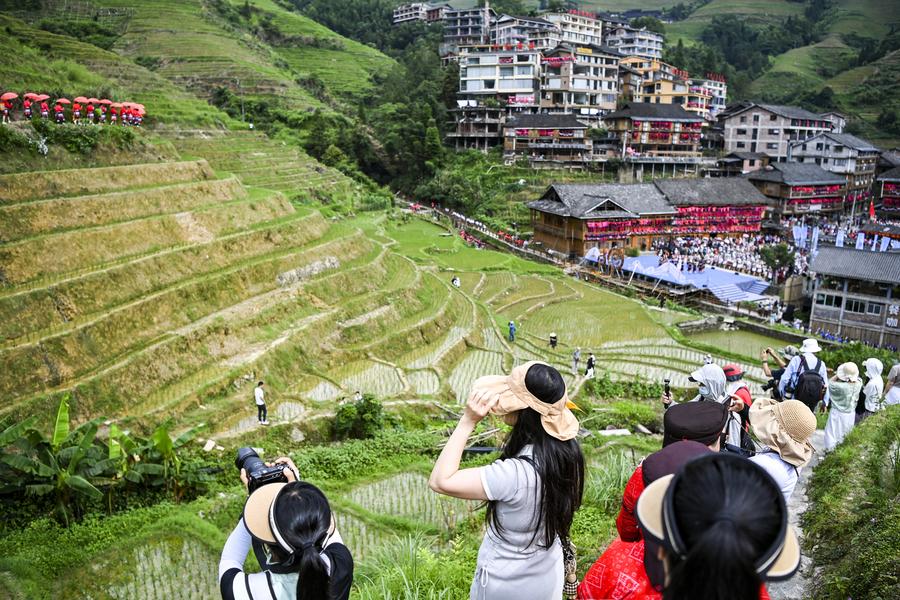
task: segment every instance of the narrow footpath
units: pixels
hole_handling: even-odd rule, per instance
[[[790,523],[797,528],[802,540],[803,534],[800,524],[801,515],[806,511],[808,505],[807,486],[814,469],[823,455],[822,450],[824,446],[824,429],[819,429],[813,434],[812,443],[817,450],[810,462],[801,472],[796,488],[788,504],[790,516]],[[784,582],[767,584],[767,588],[772,600],[806,600],[811,597],[808,590],[812,575],[812,559],[804,554],[801,560],[801,568],[795,576]]]

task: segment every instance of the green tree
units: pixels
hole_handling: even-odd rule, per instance
[[[794,253],[786,243],[780,243],[775,245],[764,246],[759,252],[765,264],[774,271],[788,267],[794,263]]]
[[[633,19],[631,22],[631,26],[639,29],[643,28],[664,35],[665,33],[665,26],[663,22],[656,18],[651,16],[643,16]]]

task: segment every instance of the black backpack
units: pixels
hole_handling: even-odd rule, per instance
[[[805,356],[801,356],[801,369],[797,377],[795,386],[794,387],[793,398],[801,401],[814,412],[822,397],[822,392],[825,386],[825,382],[819,371],[821,364],[821,360],[816,359],[816,364],[811,368],[806,362]]]

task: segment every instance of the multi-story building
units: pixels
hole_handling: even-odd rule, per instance
[[[877,346],[900,346],[900,252],[875,252],[844,247],[820,246],[810,265],[810,270],[815,276],[815,288],[810,319],[810,329],[824,331]]]
[[[876,194],[879,199],[880,210],[887,215],[900,215],[900,165],[881,174],[877,178]]]
[[[846,192],[846,182],[843,177],[827,171],[814,164],[807,164],[776,162],[763,169],[752,172],[747,177],[762,193],[773,201],[774,211],[781,216],[786,216],[813,213],[839,212],[843,209]]]
[[[837,133],[843,133],[843,131],[846,126],[846,117],[842,114],[835,111],[832,111],[823,113],[819,116],[832,123],[832,132]]]
[[[632,66],[624,63],[620,59],[618,77],[619,93],[620,97],[623,102],[633,102],[636,95],[641,91],[642,77],[642,73]]]
[[[649,250],[655,241],[676,237],[736,236],[760,232],[762,217],[770,201],[744,179],[665,179],[650,184],[552,185],[540,199],[530,204],[535,241],[541,242],[543,246],[570,256],[584,256],[590,248],[630,247],[642,250]]]
[[[636,160],[649,158],[664,159],[699,159],[700,155],[701,132],[704,122],[703,118],[694,113],[689,113],[678,105],[664,104],[655,104],[631,102],[622,109],[604,116],[603,122],[611,134],[617,139],[623,158]]]
[[[441,54],[455,53],[460,46],[486,44],[491,42],[492,26],[497,14],[486,3],[484,7],[478,8],[445,10],[443,18],[444,40],[441,50]]]
[[[427,17],[427,13],[429,5],[426,3],[418,3],[402,4],[395,8],[392,15],[392,21],[395,26],[403,23],[417,21],[425,21]]]
[[[392,21],[394,25],[398,25],[409,22],[420,21],[431,23],[443,20],[444,15],[447,11],[453,9],[447,4],[410,3],[401,5],[394,9]]]
[[[688,112],[694,113],[705,119],[709,118],[712,96],[709,89],[690,79],[659,79],[655,81],[645,81],[641,86],[640,91],[636,96],[635,100],[640,102],[658,104],[672,104],[681,106]]]
[[[650,59],[661,59],[664,42],[664,35],[643,28],[638,29],[624,23],[614,22],[606,22],[605,27],[606,44],[616,49],[626,56],[637,56]]]
[[[592,160],[593,143],[586,135],[589,126],[570,113],[563,114],[522,114],[509,118],[504,125],[504,153],[507,158],[520,157],[527,157],[532,167],[538,168],[545,167],[549,168],[563,166],[584,166]]]
[[[512,46],[504,48],[494,45],[460,46],[459,63],[460,80],[457,103],[458,107],[452,111],[455,117],[454,130],[447,136],[454,141],[457,148],[473,148],[486,149],[501,144],[503,137],[502,126],[507,116],[516,113],[536,112],[539,100],[539,74],[541,53],[537,50]]]
[[[543,19],[557,26],[560,32],[560,42],[571,45],[595,45],[599,46],[603,44],[603,23],[591,13],[573,10],[565,13],[550,13],[542,15]]]
[[[791,143],[807,139],[817,134],[831,131],[832,125],[830,121],[819,115],[798,107],[744,102],[731,106],[719,113],[717,119],[723,130],[724,152],[742,151],[763,152],[771,156],[773,160],[786,160],[788,156],[788,148]]]
[[[769,165],[770,157],[763,153],[737,152],[732,152],[717,161],[717,171],[715,175],[726,177],[733,177],[748,174],[763,169]]]
[[[793,143],[790,147],[790,160],[800,163],[814,163],[831,172],[846,177],[847,193],[860,198],[864,192],[868,192],[874,181],[880,150],[868,142],[850,134],[828,133],[820,133],[800,142]]]
[[[660,60],[627,55],[619,62],[623,65],[632,68],[641,74],[642,84],[664,80],[673,81],[679,78],[683,79],[688,77],[687,72],[682,71],[671,65]]]
[[[577,46],[562,45],[543,53],[540,89],[540,109],[570,112],[575,112],[585,117],[599,117],[615,109],[618,95],[619,53],[607,47],[595,46]]]
[[[709,118],[714,120],[718,114],[726,109],[727,95],[727,83],[723,75],[712,73],[706,73],[706,79],[693,79],[695,85],[699,85],[708,91],[711,97],[709,105]]]
[[[492,31],[491,43],[503,46],[517,46],[521,45],[539,49],[554,47],[560,38],[559,30],[557,26],[545,20],[538,18],[501,15],[494,23]]]

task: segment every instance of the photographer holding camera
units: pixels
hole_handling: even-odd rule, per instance
[[[327,498],[316,486],[299,480],[299,472],[290,458],[282,457],[265,464],[251,448],[241,448],[235,461],[249,494],[241,519],[227,540],[219,564],[220,589],[223,600],[348,600],[353,577],[353,559],[337,530]],[[243,565],[252,545],[263,572],[248,574],[243,571]]]
[[[798,349],[788,344],[781,352],[781,356],[769,347],[765,348],[761,353],[762,368],[766,376],[770,378],[768,382],[762,387],[763,391],[770,391],[772,398],[780,401],[782,398],[779,388],[779,384],[789,361],[799,354]],[[778,368],[774,369],[770,368],[769,357],[775,362]]]

